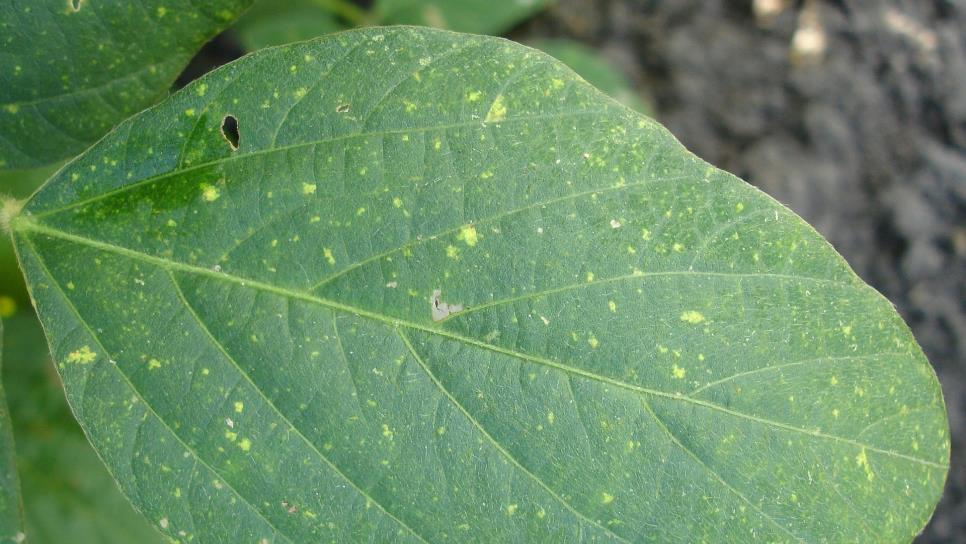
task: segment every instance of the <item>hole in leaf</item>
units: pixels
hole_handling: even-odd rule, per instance
[[[74,12],[79,12],[85,0],[68,0],[68,5],[70,9]]]
[[[223,120],[221,126],[221,133],[230,146],[233,151],[238,149],[240,136],[237,119],[231,115],[226,115]]]

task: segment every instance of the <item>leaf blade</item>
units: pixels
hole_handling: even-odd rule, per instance
[[[0,94],[0,168],[28,168],[42,166],[77,154],[106,133],[120,121],[161,99],[184,67],[202,45],[226,26],[250,4],[252,0],[222,0],[199,7],[180,1],[131,3],[120,1],[100,2],[47,0],[16,7],[11,0],[0,6],[0,25],[9,35],[0,69],[3,76]]]
[[[194,492],[210,491],[214,477],[264,523],[245,529],[268,539],[373,538],[432,541],[472,529],[481,539],[544,538],[620,540],[720,538],[722,527],[734,538],[907,538],[921,527],[936,501],[948,462],[948,436],[937,382],[910,334],[887,302],[865,285],[812,229],[765,196],[690,156],[663,129],[602,97],[553,60],[505,41],[413,29],[369,29],[259,53],[204,79],[214,97],[201,101],[188,90],[123,127],[75,166],[110,155],[140,126],[163,123],[190,136],[186,142],[162,134],[142,144],[173,151],[148,159],[131,181],[102,178],[67,185],[67,171],[31,200],[16,229],[30,283],[54,293],[36,297],[41,315],[85,325],[87,337],[51,339],[65,362],[84,345],[97,354],[92,367],[61,364],[69,395],[92,372],[114,376],[103,394],[122,402],[135,389],[162,430],[210,468]],[[289,65],[287,92],[263,109],[263,92],[247,98],[234,89]],[[898,442],[862,430],[903,405],[922,411],[917,416]],[[238,116],[241,138],[237,152],[215,138],[223,114]],[[191,506],[172,502],[150,514],[180,528],[190,519]],[[79,413],[79,419],[101,429],[94,444],[120,440],[99,418]],[[910,484],[911,504],[890,502],[897,481]],[[805,364],[809,361],[843,360],[857,351],[873,364]],[[820,491],[798,483],[788,494],[768,473],[790,483],[820,481]],[[373,61],[392,67],[382,78],[364,78]],[[212,542],[234,537],[216,527],[201,535]],[[799,388],[809,395],[798,403],[781,397]],[[367,92],[349,93],[361,76]],[[193,468],[174,472],[193,483]],[[130,497],[133,476],[120,478]],[[653,523],[671,513],[679,523]]]
[[[591,84],[623,104],[648,116],[655,116],[652,100],[643,89],[637,89],[620,68],[601,52],[574,40],[560,39],[546,39],[536,41],[528,45],[545,52],[563,62]]]
[[[62,388],[52,364],[40,324],[32,314],[21,313],[6,321],[3,356],[7,364],[4,375],[17,443],[17,461],[21,482],[26,527],[24,532],[32,543],[49,544],[68,541],[84,544],[143,542],[161,542],[161,536],[132,509],[75,422],[64,401]]]

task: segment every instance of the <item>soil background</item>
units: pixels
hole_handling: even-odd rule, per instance
[[[860,276],[892,300],[914,332],[936,370],[942,384],[952,430],[952,458],[948,483],[937,512],[917,542],[966,542],[966,152],[966,3],[953,0],[831,0],[814,2],[730,0],[561,0],[555,7],[511,33],[514,39],[567,36],[604,50],[656,103],[657,116],[688,148],[706,160],[758,186],[805,218],[835,245]]]
[[[916,541],[922,543],[966,542],[966,0],[559,0],[549,9],[513,30],[508,37],[523,42],[544,38],[570,38],[602,50],[655,105],[656,117],[698,156],[754,184],[802,216],[828,238],[862,278],[887,296],[898,308],[926,352],[942,384],[952,432],[951,467],[944,495],[930,523]],[[181,84],[243,53],[229,31],[206,46],[181,78]]]

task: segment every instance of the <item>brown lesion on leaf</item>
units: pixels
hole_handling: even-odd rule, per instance
[[[431,310],[431,314],[433,321],[439,322],[447,318],[449,315],[457,313],[464,309],[463,305],[457,304],[453,304],[441,301],[441,289],[434,289],[430,300]]]

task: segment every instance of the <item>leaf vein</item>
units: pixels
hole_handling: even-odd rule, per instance
[[[204,162],[194,164],[184,168],[177,168],[94,195],[55,208],[34,213],[34,217],[39,218],[59,213],[134,190],[143,186],[204,168],[250,158],[314,146],[322,144],[367,137],[409,133],[427,132],[434,130],[445,130],[484,125],[479,119],[446,124],[417,127],[398,127],[369,132],[357,132],[330,137],[300,142],[288,145],[252,151],[247,153],[238,153]],[[604,110],[581,110],[576,111],[513,117],[505,119],[501,124],[542,120],[556,120],[568,118],[603,114]]]
[[[198,452],[184,441],[174,430],[171,425],[158,414],[131,380],[129,376],[121,370],[120,366],[112,365],[131,390],[151,414],[169,431],[176,441],[190,453],[194,459],[220,478],[229,490],[251,508],[253,512],[278,534],[282,535],[289,544],[295,544],[293,540],[272,523],[261,509],[257,508],[247,497],[243,495],[216,469],[200,456]],[[98,337],[82,317],[74,304],[54,277],[40,253],[28,237],[23,237],[36,255],[45,275],[49,277],[52,283],[60,294],[67,306],[81,325],[106,356],[110,359],[110,354]]]
[[[568,510],[584,521],[599,528],[622,542],[630,542],[624,538],[614,533],[599,523],[593,520],[578,510],[550,487],[549,485],[528,469],[488,432],[450,392],[440,381],[418,353],[405,333],[397,327],[395,331],[417,363],[440,391],[454,406],[503,456],[546,491]]]
[[[764,518],[797,541],[803,542],[804,540],[792,533],[764,511],[757,505],[752,502],[742,493],[725,480],[715,469],[702,459],[682,442],[678,438],[665,422],[660,418],[650,405],[645,398],[641,397],[641,401],[644,408],[647,413],[652,416],[660,428],[664,431],[671,441],[687,455],[693,459],[727,489],[741,500],[750,506]]]
[[[849,356],[826,356],[759,368],[741,372],[707,383],[689,392],[687,395],[692,397],[701,392],[727,382],[751,375],[797,366],[824,363],[833,363],[851,360],[859,360],[870,359],[883,356],[901,356],[908,355],[907,353],[891,352],[880,352],[872,354]]]
[[[433,326],[397,318],[305,293],[200,267],[147,254],[124,247],[74,234],[31,221],[17,221],[13,227],[18,231],[31,231],[109,252],[158,266],[165,269],[179,270],[286,297],[307,301],[341,312],[362,317],[393,326],[400,326],[437,335],[450,340],[474,346],[597,381],[621,388],[700,406],[783,430],[846,443],[875,452],[935,468],[946,469],[949,465],[939,463],[862,443],[853,439],[802,428],[734,410],[709,402],[692,398],[680,393],[652,389],[594,373],[551,359],[519,352]]]
[[[319,449],[275,404],[253,380],[250,376],[227,350],[223,344],[212,334],[207,326],[188,301],[179,283],[172,272],[167,270],[169,277],[181,302],[198,325],[203,334],[210,340],[215,347],[237,371],[252,387],[266,403],[300,438],[319,458],[363,497],[384,512],[388,517],[411,533],[421,542],[428,543],[422,536],[406,523],[392,513],[383,505],[364,490],[326,456]]]

